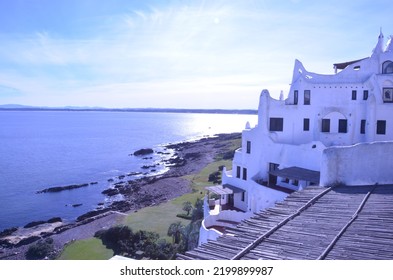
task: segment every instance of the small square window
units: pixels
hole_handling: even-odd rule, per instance
[[[309,90],[304,90],[304,105],[310,105],[311,93],[311,91]]]
[[[363,93],[363,100],[367,100],[368,98],[368,94],[369,94],[368,90],[364,90]]]
[[[303,120],[303,131],[309,131],[310,121],[310,119],[306,118],[304,119]]]
[[[377,123],[377,129],[376,133],[380,135],[385,135],[386,133],[386,121],[384,120],[378,120]]]
[[[341,133],[347,133],[347,120],[345,119],[339,119],[339,125],[338,132]]]
[[[279,164],[273,163],[269,163],[269,169],[270,173],[272,171],[278,170]]]
[[[298,103],[298,90],[295,90],[294,93],[294,105],[297,105]]]
[[[356,90],[352,90],[352,100],[356,100],[357,98],[357,91]]]
[[[243,180],[247,180],[247,168],[243,168],[243,174],[242,178]]]
[[[249,154],[251,153],[251,141],[247,141],[246,144],[246,153]]]
[[[361,120],[360,132],[361,134],[365,134],[366,120]]]
[[[270,131],[283,131],[283,118],[270,118]]]
[[[322,127],[321,131],[324,132],[330,132],[330,119],[322,119]]]
[[[236,173],[236,178],[240,178],[241,174],[241,167],[239,166],[237,166]]]
[[[384,103],[392,103],[393,101],[393,88],[383,88],[383,99]]]

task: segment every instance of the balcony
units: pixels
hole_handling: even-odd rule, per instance
[[[245,212],[233,206],[233,195],[234,191],[232,189],[221,186],[210,186],[212,187],[207,187],[208,193],[205,197],[204,202],[204,219],[201,226],[200,232],[199,245],[205,243],[209,240],[216,240],[220,236],[226,233],[226,228],[230,227],[234,227],[243,220],[249,217],[252,213]]]

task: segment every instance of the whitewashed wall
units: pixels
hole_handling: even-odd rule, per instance
[[[337,183],[342,183],[348,185],[362,185],[385,184],[393,184],[393,161],[391,155],[393,155],[393,142],[376,142],[372,143],[363,143],[352,146],[342,147],[332,147],[328,148],[323,152],[321,164],[321,178],[320,183],[322,186],[326,186]]]

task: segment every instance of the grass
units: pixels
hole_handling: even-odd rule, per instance
[[[128,226],[134,230],[132,231],[142,230],[153,231],[159,234],[161,238],[164,238],[168,241],[173,240],[167,236],[168,227],[172,223],[180,221],[184,226],[190,222],[186,220],[181,218],[176,217],[176,214],[184,212],[181,205],[174,204],[173,201],[168,201],[170,202],[163,203],[156,206],[146,207],[136,212],[129,214],[125,219],[123,224]]]
[[[79,240],[73,242],[67,246],[66,246],[58,259],[63,260],[107,260],[113,256],[113,252],[111,249],[107,249],[102,243],[100,239],[94,238],[89,238],[91,239]]]
[[[154,206],[146,207],[128,215],[121,223],[130,227],[133,231],[142,230],[152,231],[158,233],[160,237],[169,241],[173,240],[167,235],[167,231],[171,223],[179,221],[185,225],[189,224],[189,221],[175,216],[178,214],[187,212],[182,210],[184,202],[189,201],[194,205],[198,198],[203,198],[206,186],[213,185],[207,180],[210,174],[218,170],[219,166],[225,165],[227,169],[231,167],[232,160],[222,160],[219,156],[215,162],[208,164],[200,173],[189,175],[182,177],[191,181],[192,192],[185,194],[167,202]],[[59,259],[109,259],[114,253],[110,250],[106,249],[99,239],[94,238],[90,239],[77,241],[67,246]],[[240,146],[240,139],[231,140],[230,147],[233,150]],[[108,251],[112,252],[111,256]]]

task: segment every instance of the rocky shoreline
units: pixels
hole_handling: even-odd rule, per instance
[[[29,245],[38,240],[49,236],[54,239],[57,250],[61,250],[67,242],[92,237],[97,230],[112,226],[127,212],[136,211],[142,208],[155,205],[164,202],[191,191],[190,182],[182,177],[183,176],[197,173],[214,160],[219,155],[233,155],[230,141],[241,137],[240,132],[230,134],[220,134],[213,137],[203,138],[199,140],[166,145],[165,148],[174,151],[173,156],[162,160],[162,163],[170,169],[162,175],[146,176],[132,180],[123,180],[127,175],[119,176],[121,181],[114,183],[112,187],[102,192],[108,197],[120,194],[124,199],[112,202],[109,206],[88,212],[78,217],[75,222],[65,224],[61,220],[45,221],[37,223],[32,222],[29,230],[18,228],[8,229],[0,233],[0,259],[24,259],[24,255]],[[137,156],[149,155],[152,149],[149,148],[134,155]],[[149,166],[150,171],[154,173],[154,166]],[[56,188],[59,192],[63,189]]]

